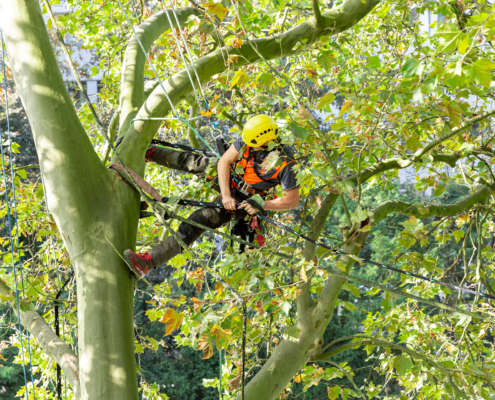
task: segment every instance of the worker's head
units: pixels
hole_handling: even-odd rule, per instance
[[[270,116],[261,114],[253,117],[248,120],[244,126],[242,134],[242,138],[246,145],[253,147],[261,147],[270,141],[278,139],[278,126],[275,120]]]

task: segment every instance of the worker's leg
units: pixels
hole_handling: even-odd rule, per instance
[[[170,150],[155,146],[150,146],[146,154],[146,161],[150,161],[169,168],[190,173],[200,173],[204,172],[208,165],[210,160],[208,157],[202,156],[192,153]]]
[[[142,277],[151,269],[157,268],[164,264],[182,251],[182,247],[178,242],[173,235],[172,235],[149,251],[148,253],[138,254],[126,249],[123,256],[136,275]],[[217,208],[203,208],[192,213],[188,219],[210,228],[215,229],[230,221],[233,215],[225,209]],[[187,245],[191,245],[205,231],[203,229],[183,222],[179,227],[177,234]],[[247,213],[243,210],[238,210],[235,215],[235,219],[244,218]],[[234,193],[234,198],[241,201],[241,198],[238,199]],[[220,202],[220,196],[215,200]]]
[[[188,219],[210,228],[215,229],[230,221],[232,214],[223,209],[203,208],[192,213]],[[164,264],[182,251],[182,247],[172,234],[163,242],[162,242],[149,251],[151,257],[156,268]],[[190,245],[196,241],[205,230],[187,223],[182,223],[177,231],[177,235],[186,245]]]

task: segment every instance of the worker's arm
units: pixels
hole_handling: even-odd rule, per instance
[[[284,196],[278,198],[273,200],[269,200],[265,202],[264,208],[265,210],[278,211],[290,210],[296,208],[299,204],[299,190],[298,188],[284,191]],[[256,214],[259,210],[247,203],[243,203],[239,208],[245,209],[250,215]]]
[[[219,184],[222,197],[222,201],[224,206],[227,210],[236,210],[236,201],[232,198],[230,188],[230,169],[232,164],[238,159],[239,153],[232,144],[227,151],[223,155],[220,159],[217,166]]]

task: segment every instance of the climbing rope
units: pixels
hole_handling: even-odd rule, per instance
[[[247,200],[250,204],[258,208],[260,211],[257,215],[258,217],[268,223],[294,235],[298,236],[304,240],[312,243],[318,246],[329,250],[336,255],[346,256],[354,259],[360,263],[365,263],[381,267],[385,269],[403,274],[446,287],[453,290],[457,290],[495,300],[495,296],[481,293],[477,291],[466,288],[464,288],[421,275],[390,266],[385,264],[376,262],[369,259],[358,257],[342,251],[336,250],[321,242],[315,240],[303,234],[297,232],[288,226],[274,220],[266,215],[266,213],[256,202]],[[214,202],[206,202],[187,200],[178,200],[177,203],[185,206],[217,208],[225,208],[222,203]],[[169,199],[168,197],[163,197],[161,202],[166,204]]]
[[[158,74],[145,49],[126,11],[121,2],[121,0],[117,0],[125,16],[125,17],[131,28],[135,37],[139,44],[147,61],[151,68],[155,76],[158,81],[161,88],[176,118],[176,119],[180,121],[186,125],[193,131],[197,138],[201,140],[210,150],[216,154],[219,159],[220,157],[217,153],[201,135],[183,118],[181,118],[178,112],[165,89],[162,81]],[[147,118],[143,120],[148,120]]]
[[[14,276],[16,303],[21,349],[24,379],[26,390],[26,398],[29,399],[25,358],[24,352],[23,333],[20,316],[20,304],[15,257],[15,246],[14,239],[12,235],[12,225],[10,208],[6,176],[3,140],[1,140],[1,130],[0,132],[0,142],[2,161],[2,170],[5,189],[5,198],[6,202],[8,219],[12,261],[12,265]],[[7,127],[9,146],[9,152],[11,158],[12,156],[10,125],[9,109],[7,85],[7,78],[5,64],[5,55],[3,34],[3,30],[0,29],[1,44],[2,52],[3,81],[5,97],[6,111]],[[15,184],[12,159],[10,159],[10,168],[12,195],[13,199],[14,222],[17,239],[17,253],[19,265],[22,263],[21,257],[20,244],[16,200]],[[28,351],[31,377],[33,389],[33,398],[36,399],[32,361],[30,343],[30,336],[28,331],[27,333]],[[20,272],[22,295],[24,298],[24,281],[22,268],[20,268]]]
[[[62,286],[61,281],[60,274],[58,269],[58,265],[55,248],[55,244],[53,242],[53,237],[50,238],[49,246],[52,250],[52,254],[55,265],[55,268],[58,280],[59,290],[55,297],[54,304],[54,321],[55,331],[56,335],[60,337],[59,314],[59,298],[64,291],[67,285],[71,279],[74,273],[74,269],[70,274],[68,278]],[[62,392],[61,369],[60,365],[57,362],[56,369],[56,386],[57,396],[58,400],[62,400]],[[47,213],[47,217],[51,216],[50,215],[50,210],[48,204],[46,193],[47,193],[45,185],[43,176],[41,174],[41,178],[44,196],[45,205]],[[66,379],[64,377],[65,398],[67,396]],[[62,336],[65,336],[64,331]]]
[[[210,108],[208,103],[206,99],[206,96],[203,90],[200,78],[194,64],[192,56],[190,52],[188,44],[182,32],[182,28],[179,21],[173,2],[169,0],[170,5],[176,21],[184,46],[191,61],[190,62],[198,82],[205,106],[207,112],[209,112]],[[218,130],[215,122],[209,119],[213,126],[214,130]],[[160,0],[165,10],[166,6],[164,0]],[[194,87],[194,83],[190,75],[189,76],[193,89]],[[174,35],[176,39],[178,46],[180,50],[180,45],[176,36]],[[184,59],[185,66],[187,71],[188,71],[187,65]],[[168,17],[168,11],[167,14]]]
[[[55,297],[54,304],[54,319],[55,331],[56,335],[60,337],[59,313],[59,307],[60,303],[59,298],[61,296],[69,282],[70,282],[74,274],[74,270],[73,269],[63,285],[58,292]],[[57,363],[56,373],[57,373],[56,383],[57,391],[57,398],[60,400],[62,399],[62,393],[61,370],[61,366]],[[65,393],[67,396],[67,391],[65,387]]]

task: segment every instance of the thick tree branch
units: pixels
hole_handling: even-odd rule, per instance
[[[194,129],[196,128],[196,120],[192,120],[188,123],[192,126],[187,128],[187,136],[190,143],[192,147],[196,148],[200,148],[200,145],[196,136],[193,130]],[[189,99],[188,97],[188,103],[191,108],[190,109],[189,114],[189,118],[192,119],[198,116],[199,109],[199,105],[195,98],[192,95]],[[192,130],[191,127],[194,128]]]
[[[495,108],[494,108],[476,117],[466,121],[459,125],[459,127],[454,128],[449,131],[442,134],[436,139],[430,142],[424,147],[416,151],[411,159],[411,162],[416,162],[432,149],[441,143],[453,136],[459,133],[463,130],[495,114]]]
[[[335,274],[329,277],[325,283],[318,302],[315,317],[322,325],[326,326],[331,320],[340,291],[343,285],[346,281],[343,277]],[[353,231],[350,231],[347,236],[348,238],[342,250],[348,254],[358,256],[362,249],[369,234],[369,232],[357,232],[358,226],[355,226]],[[339,261],[344,264],[346,273],[350,272],[356,260],[348,256],[340,256]]]
[[[38,342],[47,355],[60,366],[68,380],[71,387],[74,392],[77,399],[80,397],[81,392],[80,388],[79,367],[79,363],[78,358],[71,348],[60,339],[40,315],[34,311],[27,311],[27,312],[20,310],[20,317],[21,323]],[[10,288],[0,279],[0,295],[4,297],[8,297],[12,295]],[[12,306],[15,310],[15,301]]]
[[[73,209],[85,209],[94,200],[111,191],[111,176],[99,159],[78,117],[71,98],[68,93],[57,63],[38,2],[30,0],[17,0],[13,1],[0,1],[0,23],[3,29],[10,63],[16,85],[31,125],[40,165],[48,195],[49,208],[53,213],[58,227],[63,233],[75,231],[78,218],[61,220],[61,215],[70,213]]]
[[[212,76],[225,71],[229,66],[237,68],[262,61],[259,53],[267,60],[290,56],[306,50],[323,35],[331,35],[344,31],[357,23],[365,16],[378,4],[379,0],[349,0],[342,5],[322,14],[324,22],[323,27],[317,29],[315,19],[311,18],[288,31],[277,36],[246,41],[240,48],[221,48],[201,58],[194,63],[202,85],[209,81]],[[128,130],[120,147],[120,151],[126,163],[133,169],[139,173],[144,173],[144,155],[149,143],[159,127],[159,121],[135,121]],[[168,114],[171,108],[166,97],[162,91],[161,87],[157,87],[139,110],[138,117],[142,118],[153,117],[162,117]],[[187,73],[184,69],[164,82],[164,87],[173,103],[177,104],[192,93],[192,87]],[[131,64],[123,82],[126,86],[122,93],[122,103],[130,104],[129,96],[133,95],[132,107],[125,109],[130,113],[130,108],[138,106],[142,91],[130,92],[130,82],[136,82],[137,76],[143,74],[144,69],[135,62]],[[236,65],[225,63],[226,54],[239,56]],[[167,27],[162,22],[161,33]],[[136,77],[131,79],[126,77],[131,74]],[[130,63],[131,58],[126,56]],[[128,117],[122,118],[131,121]]]
[[[144,86],[144,69],[146,61],[146,57],[141,48],[136,37],[132,35],[127,47],[122,68],[120,103],[121,109],[120,128],[122,135],[127,129],[130,122],[135,116],[145,101]],[[148,52],[154,41],[158,39],[162,33],[170,29],[170,25],[167,15],[169,12],[169,17],[173,22],[175,20],[171,10],[167,9],[159,12],[150,17],[135,29],[138,36],[146,51]],[[194,15],[199,16],[199,11],[193,7],[176,8],[177,16],[181,25],[185,23],[189,17]],[[153,82],[158,86],[158,81]]]
[[[485,202],[495,190],[495,189],[480,184],[476,192],[462,199],[455,203],[447,205],[434,205],[426,206],[416,205],[396,200],[387,201],[375,208],[371,219],[373,225],[385,218],[391,213],[397,213],[418,218],[428,218],[433,216],[442,217],[455,215],[468,210],[477,204],[481,204]]]

